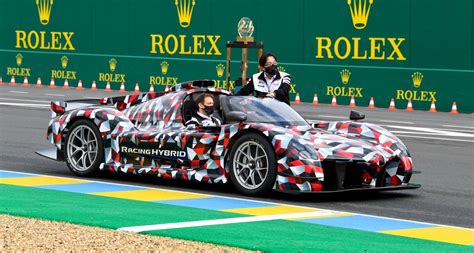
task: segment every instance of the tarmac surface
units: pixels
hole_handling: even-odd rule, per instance
[[[473,206],[474,118],[471,114],[452,115],[448,113],[406,112],[402,110],[390,111],[381,108],[370,110],[364,107],[357,108],[366,114],[366,121],[381,125],[399,136],[409,148],[414,162],[414,170],[421,172],[413,175],[411,182],[422,184],[422,189],[407,191],[368,193],[367,192],[293,195],[275,192],[264,198],[252,198],[240,196],[231,186],[214,186],[202,184],[135,176],[122,176],[103,173],[94,179],[104,181],[170,189],[199,193],[268,201],[284,204],[289,204],[404,219],[470,228],[474,228]],[[46,129],[50,119],[49,104],[50,100],[64,100],[84,98],[96,98],[121,95],[124,93],[86,90],[81,91],[65,90],[60,87],[53,89],[45,87],[41,89],[31,87],[11,86],[4,84],[0,88],[0,169],[75,178],[64,163],[57,162],[38,156],[34,152],[40,149],[53,148],[46,139]],[[351,108],[347,106],[332,107],[327,105],[302,104],[293,106],[307,121],[318,121],[347,120]]]

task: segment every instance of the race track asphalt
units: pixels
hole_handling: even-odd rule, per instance
[[[422,173],[413,175],[411,183],[421,183],[422,189],[407,191],[369,193],[365,192],[352,193],[291,195],[275,192],[264,198],[252,198],[254,199],[358,213],[413,220],[440,224],[474,228],[473,195],[474,118],[471,114],[452,115],[448,113],[406,112],[402,110],[390,111],[383,109],[370,110],[363,107],[357,108],[366,114],[366,121],[381,125],[394,132],[403,140],[410,150],[414,161],[414,169]],[[119,95],[124,93],[85,90],[85,91],[26,87],[2,85],[0,91],[0,169],[58,176],[74,177],[65,164],[46,159],[35,154],[36,150],[52,147],[46,139],[46,128],[50,118],[48,101]],[[213,193],[224,196],[241,197],[231,186],[213,186],[201,184],[192,184],[176,181],[169,181],[146,177],[136,177],[101,174],[96,179],[118,183],[123,182],[129,184],[151,186],[201,193]],[[346,106],[333,107],[326,105],[314,106],[310,104],[294,105],[294,107],[306,120],[343,120],[348,118],[350,108]]]

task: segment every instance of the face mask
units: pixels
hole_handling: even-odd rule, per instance
[[[204,110],[208,116],[212,115],[214,110],[213,106],[205,106]]]
[[[270,75],[275,75],[277,71],[277,66],[275,65],[271,65],[265,68],[265,72],[269,74]]]

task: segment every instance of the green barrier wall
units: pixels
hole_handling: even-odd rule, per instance
[[[321,103],[329,103],[334,95],[340,104],[348,104],[351,96],[355,96],[357,105],[368,106],[370,97],[374,97],[376,106],[386,108],[393,97],[398,108],[406,108],[408,98],[412,100],[415,109],[428,110],[432,100],[436,100],[436,108],[441,111],[450,111],[452,103],[456,100],[459,112],[474,112],[473,94],[474,77],[473,2],[469,0],[397,0],[335,0],[263,1],[241,0],[96,0],[69,1],[64,0],[0,0],[0,74],[6,82],[14,75],[17,82],[22,82],[25,75],[32,84],[40,76],[45,84],[53,77],[57,85],[62,85],[66,77],[74,87],[80,79],[87,89],[94,79],[100,89],[109,80],[113,89],[118,89],[122,81],[128,90],[132,90],[137,82],[144,91],[152,84],[156,90],[163,90],[165,86],[192,79],[211,79],[216,81],[216,86],[226,87],[225,72],[226,42],[236,40],[237,24],[241,17],[250,17],[254,22],[256,40],[264,42],[264,50],[277,53],[280,66],[293,76],[292,99],[299,93],[303,102],[311,102],[316,92]],[[234,81],[239,75],[241,51],[234,49],[231,73]],[[257,70],[256,50],[250,50],[250,71]]]

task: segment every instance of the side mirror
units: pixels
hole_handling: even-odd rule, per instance
[[[365,116],[362,112],[355,110],[351,110],[350,115],[350,120],[354,121],[361,120],[365,118]]]
[[[226,117],[227,122],[241,122],[246,120],[247,118],[247,114],[243,112],[237,111],[231,111],[225,115]]]

